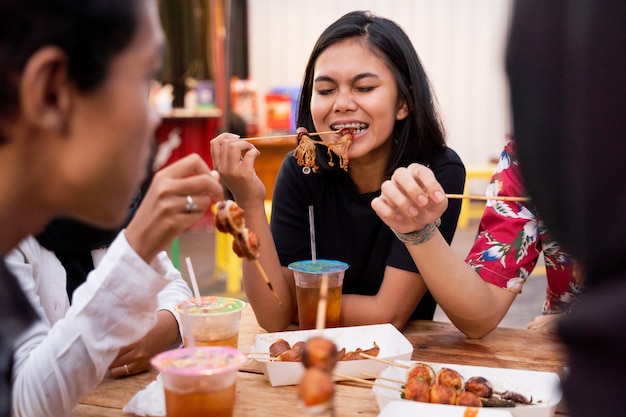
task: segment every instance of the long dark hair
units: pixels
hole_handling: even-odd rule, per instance
[[[376,16],[366,11],[354,11],[346,14],[330,25],[319,37],[313,49],[306,67],[301,94],[299,99],[298,126],[302,126],[311,132],[315,131],[310,108],[313,89],[314,68],[318,57],[328,47],[340,41],[350,38],[363,38],[370,47],[372,52],[381,57],[395,77],[399,98],[407,103],[409,116],[403,120],[396,121],[392,135],[395,142],[393,153],[385,175],[390,176],[396,168],[408,165],[413,162],[428,164],[434,155],[445,148],[444,130],[437,113],[435,101],[428,78],[413,45],[404,31],[395,23],[388,19]],[[330,169],[326,163],[326,150],[317,147],[321,169]]]
[[[80,91],[87,92],[99,86],[106,78],[110,60],[125,48],[134,36],[139,22],[138,9],[139,0],[0,0],[0,120],[13,116],[19,107],[17,92],[20,76],[28,59],[40,48],[47,45],[56,45],[68,55],[69,77]],[[0,143],[5,141],[0,132]]]

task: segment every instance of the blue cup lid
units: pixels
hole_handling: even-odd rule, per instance
[[[315,263],[310,260],[297,261],[289,264],[288,268],[294,271],[315,274],[334,273],[344,271],[349,268],[348,264],[340,261],[323,259],[316,259]]]

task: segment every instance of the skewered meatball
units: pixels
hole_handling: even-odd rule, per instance
[[[239,207],[237,203],[231,200],[224,200],[226,201],[221,201],[217,204],[216,221],[215,223],[217,230],[226,233],[236,234],[241,233],[244,227],[244,211]]]
[[[439,385],[435,384],[430,387],[429,394],[430,403],[447,404],[452,405],[456,405],[457,393],[455,389],[447,386]]]
[[[278,355],[276,359],[279,361],[283,361],[296,362],[301,360],[302,356],[302,351],[299,349],[293,349],[293,348],[285,351]]]
[[[300,399],[305,407],[320,407],[320,412],[331,406],[331,401],[334,394],[334,385],[331,378],[330,373],[316,367],[309,367],[305,372],[298,386],[297,392]]]
[[[423,363],[414,363],[408,371],[407,380],[416,379],[420,379],[426,381],[430,386],[434,381],[435,377],[435,373],[431,366]]]
[[[305,344],[305,342],[303,341],[299,341],[293,344],[292,349],[302,350],[304,348]]]
[[[463,391],[458,394],[457,398],[456,405],[462,406],[473,407],[482,407],[483,405],[478,395],[468,391]]]
[[[491,384],[488,380],[483,377],[475,376],[470,378],[466,381],[465,390],[473,393],[480,397],[486,398],[490,398],[493,394],[493,389]]]
[[[288,342],[282,338],[277,340],[269,346],[270,357],[277,357],[282,353],[292,348]]]
[[[417,378],[413,378],[408,380],[405,386],[404,393],[404,398],[415,401],[430,403],[430,386],[425,380]]]
[[[303,364],[306,368],[317,367],[330,373],[338,360],[338,354],[337,347],[333,341],[320,336],[314,336],[307,341],[302,351],[302,360]]]
[[[437,372],[436,379],[436,384],[441,385],[452,388],[458,392],[462,391],[464,387],[464,382],[463,378],[460,373],[454,370],[447,368],[442,368]]]
[[[254,232],[247,228],[244,228],[241,232],[235,235],[232,246],[233,250],[238,257],[245,258],[249,260],[254,260],[259,257],[260,253],[260,242],[257,235]]]

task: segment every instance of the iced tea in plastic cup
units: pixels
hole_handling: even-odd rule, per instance
[[[219,347],[200,347],[175,349],[164,352],[154,357],[151,361],[152,365],[161,373],[165,394],[166,413],[167,417],[232,417],[235,399],[237,370],[246,362],[246,357],[236,349],[226,346]]]
[[[201,297],[202,303],[198,306],[195,298],[187,300],[176,305],[176,311],[180,314],[183,328],[184,347],[190,347],[189,332],[193,335],[195,346],[230,346],[234,348],[238,347],[239,326],[241,314],[247,303],[241,300],[233,298],[213,296]]]
[[[317,259],[315,263],[311,260],[307,260],[294,262],[288,265],[288,268],[294,271],[298,311],[299,329],[311,329],[315,328],[317,315],[317,310],[322,279],[323,274],[328,274],[328,284],[327,305],[325,319],[325,327],[338,327],[340,323],[340,319],[342,288],[345,271],[349,266],[347,263],[333,260]]]

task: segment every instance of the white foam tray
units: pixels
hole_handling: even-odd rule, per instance
[[[421,403],[413,401],[398,400],[389,402],[379,414],[378,417],[395,417],[408,416],[431,417],[466,417],[470,415],[474,417],[513,417],[510,412],[503,409],[485,408],[474,408],[475,412],[467,412],[467,407],[455,406],[449,406],[437,404],[431,404]]]
[[[269,346],[281,337],[292,345],[299,341],[304,341],[315,335],[321,335],[330,339],[336,344],[338,349],[345,347],[347,351],[353,351],[359,348],[365,350],[373,347],[374,343],[378,344],[380,350],[378,358],[389,360],[410,360],[413,350],[411,343],[391,324],[342,327],[319,330],[305,330],[260,334],[255,337],[255,343],[250,349],[250,357],[258,362],[263,372],[268,378],[272,386],[297,385],[305,371],[301,362],[285,362],[268,360],[268,355],[261,354],[269,351]],[[362,373],[378,375],[387,365],[378,361],[367,359],[362,360],[344,361],[338,362],[334,370],[338,374],[362,378]],[[336,376],[334,380],[340,380]]]
[[[505,411],[516,417],[552,417],[562,396],[559,377],[556,373],[485,367],[427,362],[422,362],[430,365],[436,373],[442,366],[458,371],[466,380],[473,376],[482,376],[490,381],[495,391],[501,391],[512,390],[532,399],[536,405],[521,405],[511,408],[489,408],[493,410]],[[395,400],[408,403],[414,403],[413,401],[400,399],[400,391],[378,386],[373,387],[380,410],[384,409],[387,404]],[[408,369],[390,365],[380,372],[379,377],[405,381]],[[400,388],[402,384],[377,379],[376,382],[385,385]],[[395,362],[411,366],[416,361],[405,361],[401,360]],[[450,405],[441,406],[450,409],[457,408],[466,408]],[[435,404],[421,403],[427,408],[435,406]],[[449,414],[453,416],[457,414]]]

